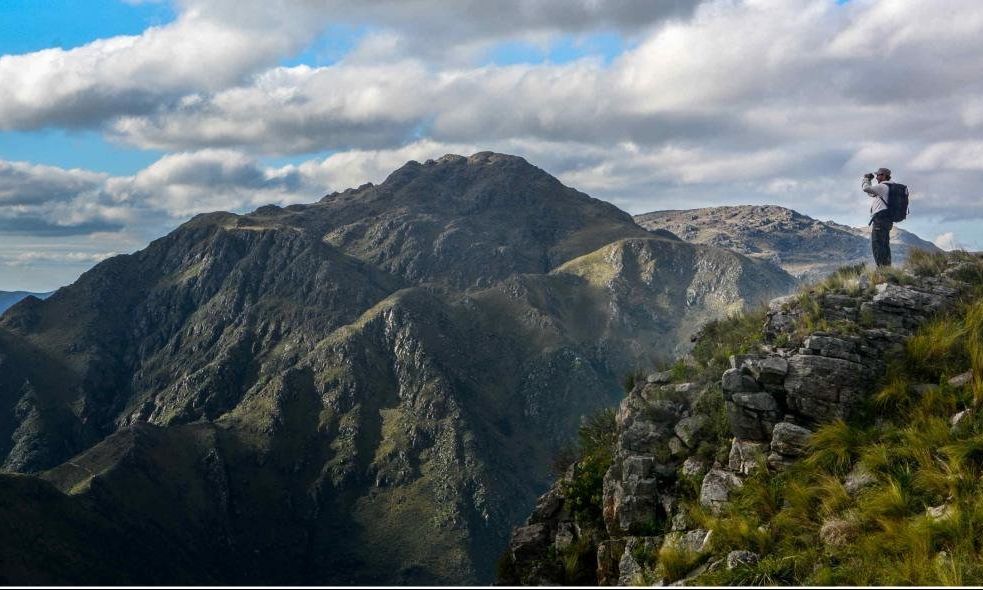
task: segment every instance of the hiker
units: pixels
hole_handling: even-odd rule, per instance
[[[871,242],[874,259],[877,266],[891,266],[890,234],[894,221],[900,221],[904,219],[907,213],[907,187],[890,181],[892,172],[887,168],[879,168],[876,173],[865,174],[861,189],[872,198],[870,209]],[[878,183],[872,186],[872,181],[875,177]],[[895,188],[892,195],[892,184]]]

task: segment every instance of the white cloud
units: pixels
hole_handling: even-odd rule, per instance
[[[933,243],[941,249],[949,251],[963,248],[958,241],[954,232],[947,232],[934,237]]]
[[[72,251],[66,252],[34,251],[26,251],[13,254],[0,254],[0,263],[10,266],[27,266],[39,263],[59,263],[75,265],[82,264],[94,264],[118,254],[117,252],[101,252],[97,253]]]
[[[0,58],[0,129],[57,125],[100,125],[114,140],[173,153],[132,176],[112,178],[86,171],[36,170],[0,162],[0,230],[90,232],[143,224],[148,217],[174,219],[212,209],[242,210],[266,203],[308,202],[329,191],[379,180],[406,161],[488,149],[522,155],[567,183],[636,213],[657,209],[744,203],[776,203],[816,217],[863,225],[869,200],[859,189],[860,174],[887,165],[912,191],[912,222],[930,235],[951,233],[964,240],[983,240],[966,222],[983,218],[983,145],[978,138],[983,119],[983,79],[978,76],[978,57],[983,51],[983,11],[975,0],[950,0],[944,5],[886,0],[718,0],[678,2],[566,0],[479,2],[312,0],[290,3],[180,0],[178,21],[136,36],[104,40],[79,48]],[[605,32],[633,41],[616,59],[586,58],[563,64],[481,65],[489,48],[508,40],[549,45],[558,35]],[[368,32],[354,50],[329,67],[275,66],[319,32],[328,21],[366,26]],[[280,168],[263,165],[263,156],[335,151],[326,158]]]
[[[189,93],[217,91],[299,49],[314,36],[324,22],[311,7],[282,10],[281,3],[253,3],[236,11],[220,9],[223,2],[182,1],[182,11],[176,21],[163,26],[149,28],[140,35],[111,37],[68,50],[55,48],[21,55],[0,55],[0,130],[33,129],[50,126],[78,127],[96,125],[122,115],[151,112]]]

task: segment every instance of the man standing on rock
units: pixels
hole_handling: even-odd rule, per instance
[[[870,209],[871,219],[869,223],[872,227],[871,234],[871,240],[873,255],[877,266],[891,266],[890,234],[893,224],[888,205],[891,171],[887,168],[879,168],[876,173],[865,174],[861,189],[872,198]],[[876,177],[878,185],[872,185],[872,181]]]

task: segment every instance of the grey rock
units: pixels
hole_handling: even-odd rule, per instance
[[[704,551],[708,548],[712,532],[704,529],[694,529],[696,530],[671,532],[664,536],[663,547],[671,547],[679,550],[697,553]]]
[[[660,503],[655,461],[651,456],[630,455],[625,457],[616,457],[614,462],[604,477],[602,512],[606,527],[610,535],[617,536],[647,527],[663,513]]]
[[[794,459],[791,458],[776,452],[772,452],[768,456],[766,461],[769,468],[775,471],[780,471],[788,467],[794,463]]]
[[[722,388],[726,394],[732,394],[736,392],[759,392],[761,388],[755,380],[749,375],[744,374],[741,369],[736,368],[730,369],[724,372],[721,379]]]
[[[557,526],[554,541],[554,546],[558,551],[562,551],[571,546],[576,539],[576,532],[574,524],[571,522],[560,522]]]
[[[661,546],[664,540],[663,536],[646,536],[642,537],[627,537],[625,547],[619,563],[619,574],[618,585],[622,586],[635,585],[641,583],[641,575],[644,567],[652,563],[655,554]],[[642,556],[641,561],[637,556]]]
[[[758,412],[766,412],[770,413],[778,411],[778,405],[771,393],[764,392],[757,393],[735,393],[732,397],[732,402],[740,407]]]
[[[788,370],[788,360],[782,357],[773,355],[756,361],[749,365],[755,378],[764,384],[779,384],[783,382]]]
[[[771,430],[778,419],[778,412],[759,412],[739,405],[728,400],[725,404],[732,434],[739,439],[763,441],[771,440]]]
[[[955,387],[962,387],[969,383],[973,380],[973,371],[967,371],[948,380],[948,385]]]
[[[739,354],[729,356],[729,364],[732,369],[742,369],[746,363],[760,359],[761,355],[751,354]]]
[[[541,523],[534,524],[515,528],[512,535],[509,545],[509,550],[512,556],[515,561],[522,561],[536,558],[544,553],[547,547],[549,534],[549,529],[545,524]]]
[[[623,430],[619,436],[619,446],[628,451],[643,453],[654,453],[663,448],[672,433],[669,424],[662,422],[656,422],[648,420],[636,419],[631,422],[627,429]]]
[[[618,584],[619,576],[619,569],[620,561],[625,549],[626,543],[626,539],[614,539],[602,541],[598,546],[597,555],[597,574],[598,584],[602,586],[613,586]]]
[[[822,356],[845,359],[855,362],[860,362],[860,358],[858,354],[858,342],[840,338],[824,335],[816,335],[814,334],[805,340],[804,347],[809,349]]]
[[[804,416],[819,422],[829,421],[836,418],[846,418],[852,414],[870,389],[873,376],[868,368],[861,364],[842,359],[800,354],[789,358],[789,369],[783,385],[788,394],[787,400],[791,409]]]
[[[671,383],[672,379],[672,372],[667,370],[668,371],[663,371],[649,374],[646,378],[646,382],[650,384],[667,384]]]
[[[693,448],[700,439],[700,436],[709,421],[709,417],[703,414],[696,414],[681,420],[675,425],[674,431],[676,435],[688,448]]]
[[[955,429],[968,422],[972,415],[971,409],[967,409],[957,413],[950,418],[950,423],[952,428]]]
[[[688,447],[676,436],[669,439],[668,446],[671,454],[675,457],[681,457],[687,454],[689,451]]]
[[[726,561],[726,566],[728,570],[732,570],[738,567],[756,565],[760,559],[759,555],[753,552],[745,550],[734,550],[727,554]]]
[[[786,307],[792,304],[797,300],[798,296],[794,294],[771,299],[768,303],[768,308],[770,312],[781,312]]]
[[[731,492],[742,487],[743,483],[741,479],[731,472],[716,468],[709,471],[702,482],[699,501],[701,505],[710,509],[712,513],[718,514],[727,503]]]
[[[772,450],[787,456],[797,457],[804,455],[807,449],[809,441],[812,435],[812,431],[803,427],[787,422],[782,422],[775,425],[772,435],[771,448]]]
[[[707,462],[696,457],[688,457],[683,463],[681,470],[682,475],[692,478],[701,477],[707,472],[708,468]]]
[[[754,470],[765,457],[769,447],[768,443],[757,441],[742,440],[735,438],[732,443],[728,461],[728,469],[736,473],[743,475],[748,475]]]
[[[873,297],[873,304],[877,304],[927,313],[932,313],[941,307],[944,302],[944,298],[937,294],[918,290],[912,287],[885,283],[876,286],[877,292]]]

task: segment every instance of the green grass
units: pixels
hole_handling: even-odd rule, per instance
[[[573,478],[563,483],[563,492],[577,520],[586,525],[603,529],[602,513],[601,508],[603,500],[603,478],[613,460],[613,454],[617,433],[614,409],[604,409],[585,419],[578,432],[578,457],[573,467]]]
[[[889,364],[888,373],[871,401],[879,421],[860,423],[834,421],[817,429],[805,458],[781,473],[759,471],[749,477],[726,512],[717,517],[695,508],[690,513],[700,525],[713,530],[713,551],[720,556],[733,549],[749,549],[762,555],[760,563],[729,570],[722,568],[698,578],[697,583],[717,585],[824,584],[849,585],[983,585],[983,422],[980,412],[959,428],[952,428],[948,417],[965,408],[977,408],[981,396],[980,377],[983,373],[983,298],[976,294],[952,312],[927,324],[912,337],[899,357]],[[851,495],[844,486],[845,476],[859,464],[872,474],[876,482]],[[962,388],[948,385],[948,379],[972,368],[975,378]],[[937,272],[935,257],[917,258],[915,273]],[[929,507],[949,506],[944,516],[938,519],[925,513]],[[836,544],[824,544],[819,537],[825,523],[834,539]]]

